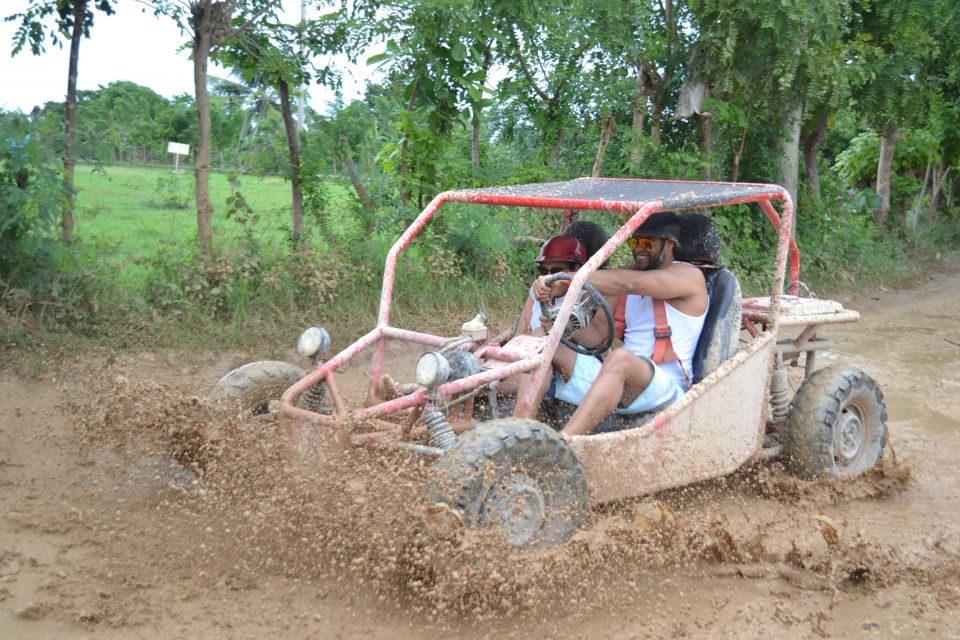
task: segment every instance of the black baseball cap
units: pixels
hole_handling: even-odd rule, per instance
[[[679,218],[674,212],[668,211],[659,211],[654,213],[635,231],[634,236],[657,237],[666,238],[672,240],[679,246],[679,240],[681,225]]]

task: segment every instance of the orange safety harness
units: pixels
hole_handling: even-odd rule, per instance
[[[667,319],[665,301],[660,299],[652,299],[655,323],[655,341],[652,359],[656,365],[679,360],[672,343],[672,330]],[[623,340],[626,326],[625,319],[626,295],[621,295],[618,300],[614,315],[616,338]]]

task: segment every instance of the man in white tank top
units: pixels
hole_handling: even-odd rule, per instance
[[[554,397],[579,406],[562,431],[567,436],[589,434],[611,412],[628,415],[662,406],[678,399],[688,389],[693,355],[707,311],[708,299],[705,280],[700,270],[690,264],[673,261],[674,248],[679,245],[680,222],[673,212],[658,212],[651,215],[628,241],[635,261],[633,269],[614,269],[594,272],[588,280],[615,308],[619,297],[626,296],[624,348],[613,351],[602,364],[597,358],[576,353],[563,345],[559,346],[553,360],[555,376],[551,387]],[[678,360],[657,365],[652,360],[655,343],[654,299],[665,300],[666,315],[671,329],[671,340]],[[572,336],[572,340],[589,347],[597,346],[606,338],[606,322],[594,322]],[[546,277],[539,277],[532,288],[538,300],[546,300],[551,294],[545,283]],[[544,329],[549,331],[550,325],[545,322]]]

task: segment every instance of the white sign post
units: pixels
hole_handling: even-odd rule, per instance
[[[179,159],[180,155],[188,155],[190,151],[190,148],[188,144],[181,143],[170,141],[167,148],[168,153],[172,153],[175,154],[175,172],[179,173]]]

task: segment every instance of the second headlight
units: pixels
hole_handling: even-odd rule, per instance
[[[423,386],[432,387],[443,383],[449,378],[450,372],[450,364],[444,356],[435,352],[427,352],[422,355],[416,364],[415,377],[418,384]]]

